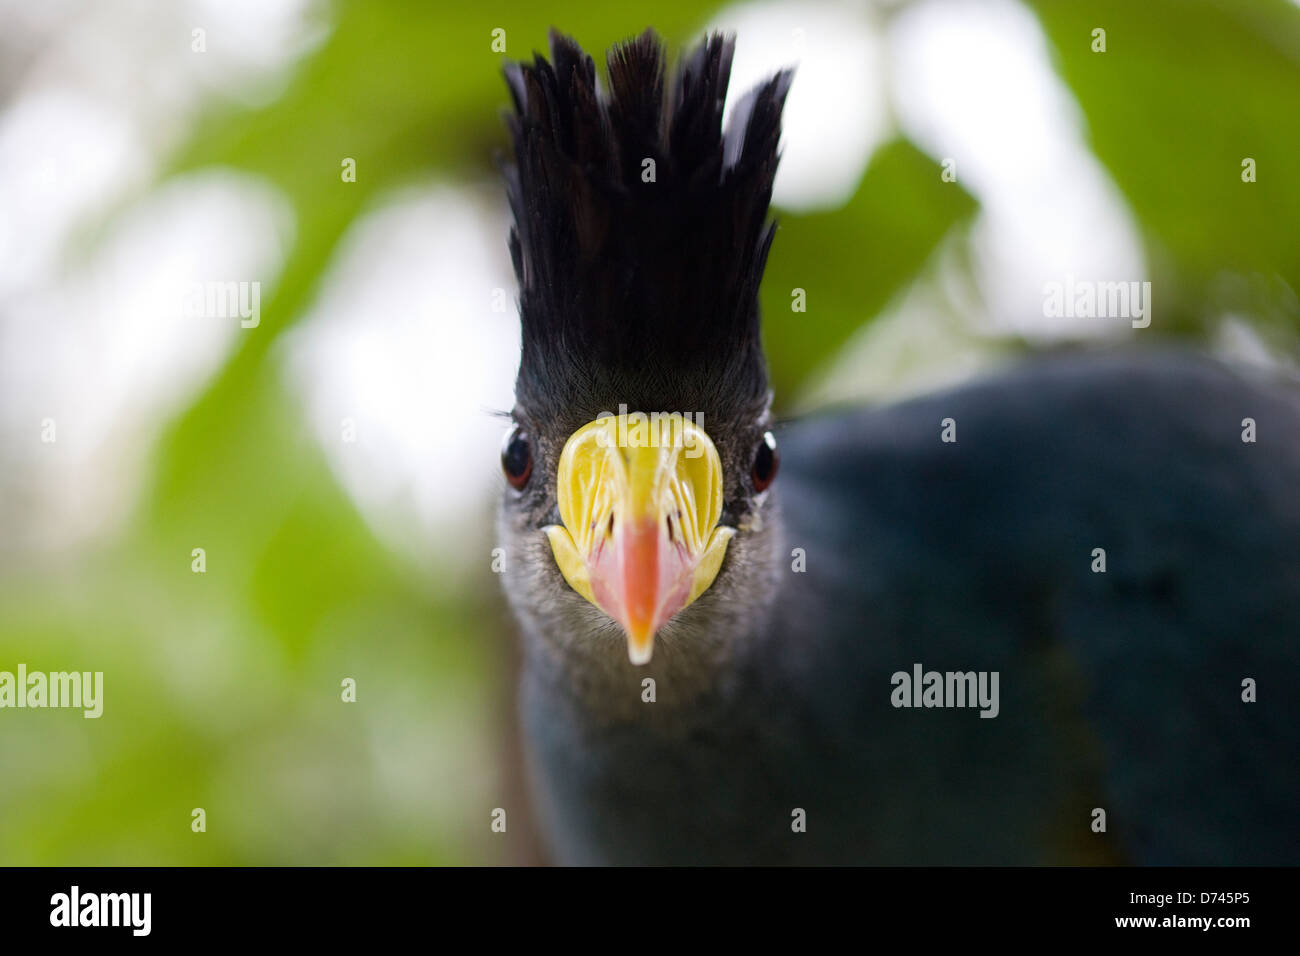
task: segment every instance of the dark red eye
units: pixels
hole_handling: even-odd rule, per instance
[[[752,479],[755,490],[760,493],[768,488],[776,476],[779,465],[779,458],[774,437],[770,431],[765,432],[757,448],[752,468]]]
[[[502,467],[508,482],[517,490],[522,490],[528,482],[533,465],[531,444],[525,432],[517,427],[506,437],[502,452]]]

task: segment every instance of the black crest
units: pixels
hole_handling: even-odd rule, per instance
[[[573,40],[551,31],[552,63],[541,57],[505,68],[515,110],[508,116],[515,161],[505,169],[514,224],[509,243],[520,290],[522,353],[516,393],[521,406],[540,416],[592,415],[621,400],[647,411],[738,412],[766,401],[767,380],[759,333],[757,292],[774,230],[766,218],[779,155],[780,117],[792,73],[779,72],[738,101],[725,131],[722,118],[735,41],[716,34],[682,59],[671,84],[666,83],[664,48],[656,34],[649,30],[608,53],[609,91],[599,86],[593,61]]]

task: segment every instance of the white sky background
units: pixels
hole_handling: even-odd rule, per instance
[[[159,428],[196,397],[243,331],[236,321],[182,319],[176,297],[178,283],[216,277],[257,277],[271,289],[294,231],[280,198],[258,181],[215,170],[170,184],[121,218],[88,256],[75,255],[78,230],[149,181],[166,150],[183,137],[202,97],[215,94],[255,101],[275,95],[294,60],[321,37],[308,3],[208,0],[161,4],[125,0],[90,8],[70,0],[41,4],[0,0],[0,59],[18,42],[43,51],[0,116],[0,440],[4,447],[0,522],[23,522],[0,536],[0,551],[55,550],[111,528],[137,495],[145,455]],[[834,398],[901,390],[923,378],[928,342],[953,340],[935,315],[953,311],[972,326],[1044,336],[1100,330],[1048,327],[1041,314],[1042,284],[1052,278],[1140,278],[1146,273],[1133,223],[1114,186],[1086,150],[1081,114],[1049,65],[1046,45],[1032,16],[1011,0],[924,0],[893,16],[864,3],[759,3],[730,7],[711,22],[739,33],[732,89],[737,93],[782,66],[800,64],[786,113],[784,158],[776,188],[776,201],[791,210],[832,207],[851,195],[874,148],[899,126],[935,157],[955,156],[960,180],[983,204],[975,230],[976,289],[950,296],[941,260],[933,281],[901,300],[835,364],[820,394]],[[488,411],[508,408],[518,346],[503,206],[495,189],[435,183],[385,200],[354,227],[338,252],[318,303],[282,345],[288,377],[340,481],[385,538],[416,560],[430,559],[442,545],[433,538],[479,522],[500,486],[496,453],[505,426]],[[191,54],[188,31],[201,22],[207,31],[208,53]],[[57,445],[39,443],[41,420],[57,420]],[[491,312],[492,289],[505,288],[510,314]],[[357,443],[340,441],[341,420],[355,419]]]
[[[724,123],[729,119],[736,99],[783,67],[796,68],[783,116],[783,153],[774,185],[774,204],[796,211],[838,207],[853,194],[874,149],[891,134],[883,81],[885,63],[876,11],[869,4],[838,2],[789,3],[778,0],[733,5],[719,12],[709,23],[707,29],[728,32],[737,38]]]
[[[1013,0],[986,0],[978,5],[960,0],[932,0],[903,10],[891,26],[888,46],[894,57],[891,79],[902,129],[934,157],[955,159],[958,180],[982,202],[974,237],[977,269],[992,328],[1043,340],[1066,334],[1123,334],[1128,324],[1108,319],[1047,319],[1042,315],[1043,286],[1047,281],[1140,279],[1148,275],[1135,222],[1104,168],[1086,148],[1084,118],[1067,87],[1051,70],[1048,46],[1033,15]]]

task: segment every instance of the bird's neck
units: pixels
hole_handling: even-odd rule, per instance
[[[679,721],[704,710],[727,693],[736,676],[737,657],[733,640],[686,622],[673,622],[658,637],[653,657],[646,665],[632,665],[621,635],[609,633],[607,626],[575,635],[560,646],[544,637],[530,641],[525,653],[525,678],[534,694],[543,694],[591,721],[614,723]]]

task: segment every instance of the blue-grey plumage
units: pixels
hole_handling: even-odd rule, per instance
[[[893,407],[826,416],[783,429],[779,527],[768,604],[686,703],[640,703],[641,672],[615,655],[575,694],[572,667],[533,663],[524,687],[543,811],[561,859],[576,862],[802,862],[918,864],[1107,862],[1219,864],[1300,862],[1300,705],[1300,400],[1294,386],[1257,383],[1189,353],[1062,357]],[[940,670],[999,672],[999,713],[987,720],[970,709],[902,709],[891,706],[891,675],[918,663]],[[1257,442],[1242,442],[1243,418],[1257,422]],[[1241,699],[1246,677],[1260,685],[1256,703]],[[945,417],[956,422],[956,442],[940,440]],[[791,829],[794,809],[807,812],[806,833]],[[1094,808],[1106,810],[1106,832],[1093,832]],[[1105,572],[1094,571],[1096,547],[1106,550]],[[806,571],[793,571],[795,548],[804,550]],[[706,594],[697,610],[708,617],[714,601]]]
[[[500,530],[509,552],[504,585],[523,632],[522,710],[531,782],[544,833],[557,861],[579,863],[1300,863],[1300,696],[1300,385],[1179,351],[1060,355],[892,407],[841,411],[775,429],[782,467],[771,488],[756,467],[771,425],[755,295],[771,232],[764,224],[788,74],[758,88],[736,128],[719,131],[731,44],[716,37],[684,61],[664,116],[660,47],[648,34],[610,57],[614,92],[655,90],[621,111],[596,94],[592,64],[569,40],[553,36],[554,63],[512,68],[516,168],[509,172],[524,339]],[[618,407],[699,413],[715,447],[727,551],[715,578],[657,631],[648,663],[632,663],[621,627],[601,606],[582,570],[559,568],[544,530],[561,525],[562,451],[577,428]],[[629,142],[660,159],[657,189],[646,193],[619,158]],[[933,671],[942,681],[933,701],[921,689]]]

